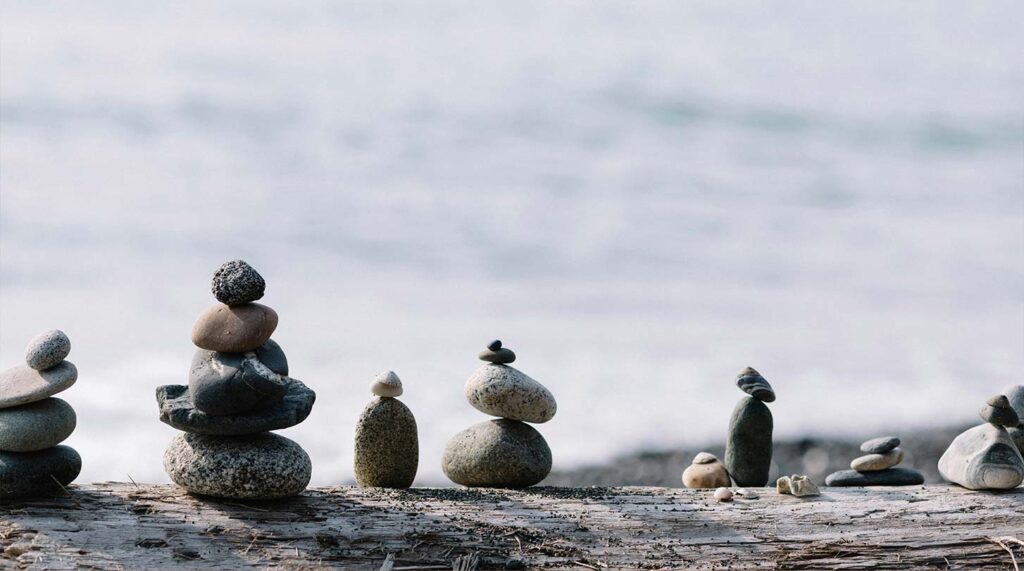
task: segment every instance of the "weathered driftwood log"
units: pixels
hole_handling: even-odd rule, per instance
[[[822,497],[802,499],[763,490],[760,499],[719,503],[711,499],[711,491],[658,488],[539,488],[523,491],[444,489],[383,490],[344,487],[309,490],[295,499],[262,503],[238,503],[191,497],[174,486],[112,483],[72,487],[63,498],[4,503],[0,508],[0,567],[119,569],[228,569],[248,566],[298,568],[329,566],[378,570],[391,555],[394,569],[450,569],[457,557],[466,569],[478,557],[479,568],[560,567],[697,567],[884,568],[984,566],[1011,568],[1011,553],[990,538],[1013,536],[1024,540],[1024,489],[1001,493],[971,492],[948,486],[860,489],[824,489]],[[1003,540],[1022,562],[1024,547]]]

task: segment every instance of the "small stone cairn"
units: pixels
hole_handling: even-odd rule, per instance
[[[448,443],[442,459],[442,467],[447,477],[457,484],[473,487],[526,488],[540,482],[549,474],[552,463],[552,455],[549,446],[539,432],[526,423],[545,423],[556,414],[556,403],[554,397],[543,385],[509,365],[517,358],[512,350],[502,347],[501,341],[495,339],[479,356],[486,364],[475,371],[466,383],[464,391],[468,402],[480,411],[500,418],[479,423],[455,435]]]
[[[690,466],[686,468],[682,474],[682,481],[685,487],[692,489],[704,489],[728,487],[732,484],[728,471],[715,455],[707,452],[700,452],[694,458]]]
[[[989,398],[979,413],[985,423],[970,429],[957,436],[939,460],[938,469],[943,478],[962,487],[974,490],[995,490],[1016,488],[1024,479],[1024,459],[1006,428],[1020,427],[1020,420],[1006,395],[1001,394]]]
[[[198,348],[191,365],[188,385],[170,385],[158,387],[156,392],[161,421],[183,432],[172,440],[164,455],[164,468],[172,480],[193,494],[236,499],[269,499],[295,495],[304,490],[311,476],[311,462],[305,451],[295,442],[270,432],[299,424],[308,416],[315,400],[315,393],[299,381],[290,377],[287,359],[281,347],[270,338],[279,321],[273,309],[253,302],[264,296],[265,282],[258,272],[242,260],[226,262],[213,276],[212,290],[219,303],[202,314],[193,327],[192,341]]]
[[[742,398],[734,409],[730,421],[728,438],[725,455],[725,466],[729,474],[738,486],[747,487],[762,487],[768,484],[773,448],[772,442],[773,420],[771,412],[765,403],[773,402],[776,398],[775,392],[765,378],[751,367],[747,367],[736,378],[736,385],[749,396]]]
[[[904,457],[904,452],[900,447],[901,441],[897,436],[882,436],[861,443],[860,450],[866,454],[855,459],[850,463],[851,469],[838,471],[826,477],[826,485],[833,487],[894,486],[917,485],[924,483],[924,476],[918,470],[897,467]]]
[[[77,368],[70,362],[65,360],[71,350],[70,339],[61,330],[52,330],[40,334],[29,343],[26,350],[25,364],[0,372],[0,500],[23,497],[61,494],[67,486],[79,475],[82,464],[80,456],[73,448],[59,444],[71,435],[76,426],[76,413],[68,403],[54,395],[72,386],[77,380]]]
[[[355,433],[355,473],[357,485],[362,487],[407,488],[411,486],[417,472],[419,451],[416,419],[410,409],[396,398],[403,394],[402,382],[393,371],[387,371],[377,376],[371,385],[371,392],[377,397],[365,407],[358,421]]]

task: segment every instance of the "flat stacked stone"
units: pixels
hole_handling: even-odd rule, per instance
[[[739,487],[762,487],[768,484],[773,448],[772,442],[773,420],[771,412],[765,403],[773,402],[776,397],[774,390],[765,378],[753,368],[748,367],[739,373],[735,381],[738,388],[750,395],[741,399],[736,406],[730,419],[728,439],[725,456],[725,466],[732,478]]]
[[[515,358],[514,352],[502,346],[501,341],[495,339],[479,356],[486,364],[476,370],[467,381],[463,391],[467,400],[477,410],[500,418],[479,423],[455,435],[447,444],[442,461],[442,468],[449,479],[458,484],[475,487],[523,488],[537,484],[547,476],[551,469],[552,459],[550,448],[540,433],[527,423],[545,423],[555,416],[557,407],[554,397],[542,384],[509,365]]]
[[[913,469],[897,467],[904,457],[904,452],[900,447],[901,441],[898,437],[884,436],[871,439],[861,444],[860,451],[867,453],[851,461],[851,470],[838,471],[826,477],[826,485],[836,487],[890,486],[917,485],[924,483],[923,474]]]
[[[377,397],[365,407],[358,421],[355,433],[355,473],[357,484],[362,487],[407,488],[413,484],[418,467],[418,438],[416,421],[411,411],[397,397],[403,394],[401,379],[392,371],[387,371],[377,376],[371,385],[371,393]]]
[[[979,414],[985,423],[970,429],[957,436],[939,460],[938,469],[943,478],[962,487],[974,490],[996,490],[1017,488],[1024,479],[1024,458],[1007,429],[1020,427],[1020,420],[1009,398],[1004,393],[988,399]]]
[[[164,455],[164,468],[174,482],[194,494],[236,499],[270,499],[296,495],[304,490],[311,476],[311,462],[305,451],[295,442],[270,432],[299,424],[308,416],[315,401],[315,393],[299,381],[290,377],[287,358],[283,350],[271,337],[279,321],[274,309],[253,302],[263,297],[266,284],[261,275],[243,260],[226,262],[215,274],[210,288],[220,303],[201,314],[192,330],[192,341],[198,348],[189,371],[188,385],[167,385],[158,387],[156,393],[161,421],[184,432],[173,439]]]
[[[60,329],[42,333],[30,341],[26,349],[25,364],[0,372],[0,500],[13,498],[61,494],[81,471],[81,458],[73,448],[59,444],[73,433],[77,421],[75,411],[66,401],[52,396],[74,385],[77,379],[77,369],[73,364],[65,360],[71,350],[70,340]]]

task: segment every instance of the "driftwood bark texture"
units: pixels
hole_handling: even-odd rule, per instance
[[[690,567],[845,568],[983,567],[1013,569],[1010,549],[1024,566],[1024,547],[1004,538],[1002,546],[991,538],[1024,537],[1024,488],[1004,493],[971,492],[950,486],[859,489],[824,489],[820,498],[801,499],[762,489],[760,499],[719,503],[711,499],[711,491],[658,488],[537,488],[524,491],[421,488],[401,491],[344,487],[312,489],[297,498],[271,502],[228,502],[190,496],[174,486],[109,483],[71,487],[66,497],[6,503],[0,507],[0,567],[60,569],[219,569],[279,567],[293,569],[328,567],[380,569],[387,559],[394,570],[470,568],[478,557],[478,568],[655,568]]]

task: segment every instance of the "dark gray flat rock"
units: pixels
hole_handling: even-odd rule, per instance
[[[864,442],[860,445],[860,451],[870,454],[884,454],[894,449],[900,445],[901,441],[898,437],[890,436],[884,436],[871,439]]]
[[[157,388],[156,395],[160,411],[160,420],[169,425],[182,431],[200,434],[226,436],[251,434],[287,428],[298,424],[307,418],[315,401],[315,392],[296,379],[287,378],[287,391],[280,403],[273,407],[262,410],[227,416],[217,416],[209,415],[195,408],[187,386],[179,385],[165,385]]]
[[[754,398],[763,402],[772,402],[776,399],[776,395],[773,389],[766,379],[759,373],[751,367],[747,367],[737,376],[736,383],[739,388]]]
[[[730,419],[725,459],[725,466],[737,485],[743,487],[762,487],[768,484],[773,450],[772,438],[773,428],[773,417],[768,407],[760,400],[752,396],[742,398],[738,403]]]
[[[82,463],[79,455],[73,448],[61,445],[34,452],[0,452],[0,499],[6,499],[22,497],[64,495],[63,486],[67,486],[79,475]]]
[[[284,353],[276,342],[269,340],[253,353],[223,353],[200,349],[195,353],[189,373],[189,388],[195,407],[204,413],[217,416],[232,415],[269,408],[279,403],[286,393],[287,360]]]
[[[854,470],[843,470],[832,473],[826,479],[826,485],[834,487],[892,486],[919,485],[924,483],[924,477],[920,472],[907,468],[891,468],[886,470],[867,472],[858,472]]]

